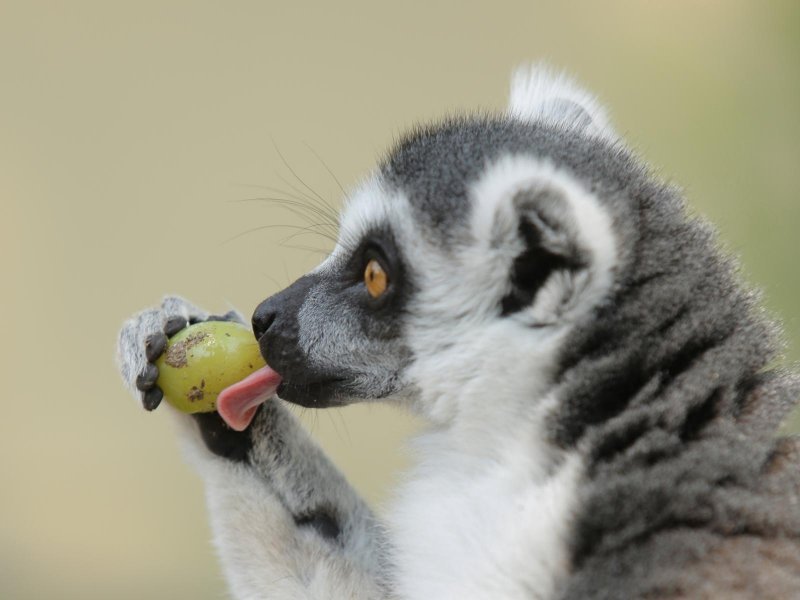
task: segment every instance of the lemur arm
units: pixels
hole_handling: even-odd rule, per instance
[[[215,544],[234,599],[249,600],[280,597],[289,599],[384,598],[382,530],[367,506],[280,401],[273,399],[261,407],[249,429],[240,433],[228,429],[215,412],[197,417],[181,414],[168,405],[161,409],[173,415],[187,457],[204,481]],[[179,298],[166,298],[160,309],[141,312],[126,323],[119,337],[119,365],[125,383],[140,400],[142,394],[136,387],[136,378],[147,365],[144,340],[154,333],[160,333],[168,319],[178,316],[191,322],[207,319],[207,314]]]

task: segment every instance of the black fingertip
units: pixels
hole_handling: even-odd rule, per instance
[[[143,394],[142,402],[143,406],[147,411],[151,411],[157,408],[160,404],[163,398],[163,391],[157,386],[151,388]]]
[[[164,332],[167,337],[171,337],[183,329],[187,326],[187,319],[181,316],[175,316],[168,318],[164,325]]]
[[[232,310],[222,315],[211,315],[207,317],[206,321],[211,321],[240,322],[240,318],[236,311]]]
[[[137,376],[135,384],[140,391],[149,391],[154,387],[159,375],[159,371],[155,364],[148,363],[142,372]]]
[[[154,362],[163,354],[168,342],[167,336],[163,332],[158,332],[147,337],[145,341],[145,354],[148,362]]]

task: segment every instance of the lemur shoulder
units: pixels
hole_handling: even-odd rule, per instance
[[[755,294],[740,283],[735,261],[720,251],[708,223],[687,213],[680,191],[660,181],[624,144],[593,97],[566,78],[539,67],[516,72],[506,113],[452,118],[408,133],[346,199],[337,246],[324,263],[256,308],[251,322],[276,385],[215,413],[195,417],[173,413],[189,459],[204,479],[214,539],[233,597],[240,599],[283,598],[452,598],[565,599],[800,598],[800,444],[797,437],[778,437],[775,430],[800,397],[800,378],[771,367],[781,333],[762,313]],[[413,410],[429,424],[413,443],[416,460],[387,516],[376,517],[288,411],[285,402],[319,409],[375,400]],[[136,377],[152,362],[144,343],[209,315],[183,299],[173,297],[127,321],[118,339],[121,376],[137,397],[161,397]]]

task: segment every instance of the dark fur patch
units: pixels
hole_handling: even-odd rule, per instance
[[[319,509],[303,516],[295,517],[295,523],[300,527],[309,527],[316,531],[321,537],[331,540],[335,540],[339,537],[341,530],[336,519],[327,511]]]
[[[577,267],[573,257],[563,256],[549,251],[541,242],[541,235],[538,229],[525,218],[521,218],[518,230],[520,237],[523,241],[525,249],[514,261],[510,275],[512,289],[501,301],[501,315],[506,316],[522,309],[532,304],[537,293],[552,273],[558,270],[569,270]]]
[[[252,440],[250,428],[242,432],[235,431],[228,426],[216,412],[198,413],[193,415],[200,429],[201,435],[207,447],[212,453],[235,462],[248,462],[248,456],[252,448]]]

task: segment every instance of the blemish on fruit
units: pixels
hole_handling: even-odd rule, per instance
[[[187,397],[190,402],[194,402],[202,400],[204,397],[204,391],[196,386],[192,386],[187,393]]]
[[[197,332],[190,335],[185,339],[168,346],[165,358],[165,362],[170,366],[176,368],[181,368],[187,366],[187,352],[209,335],[205,332]]]

